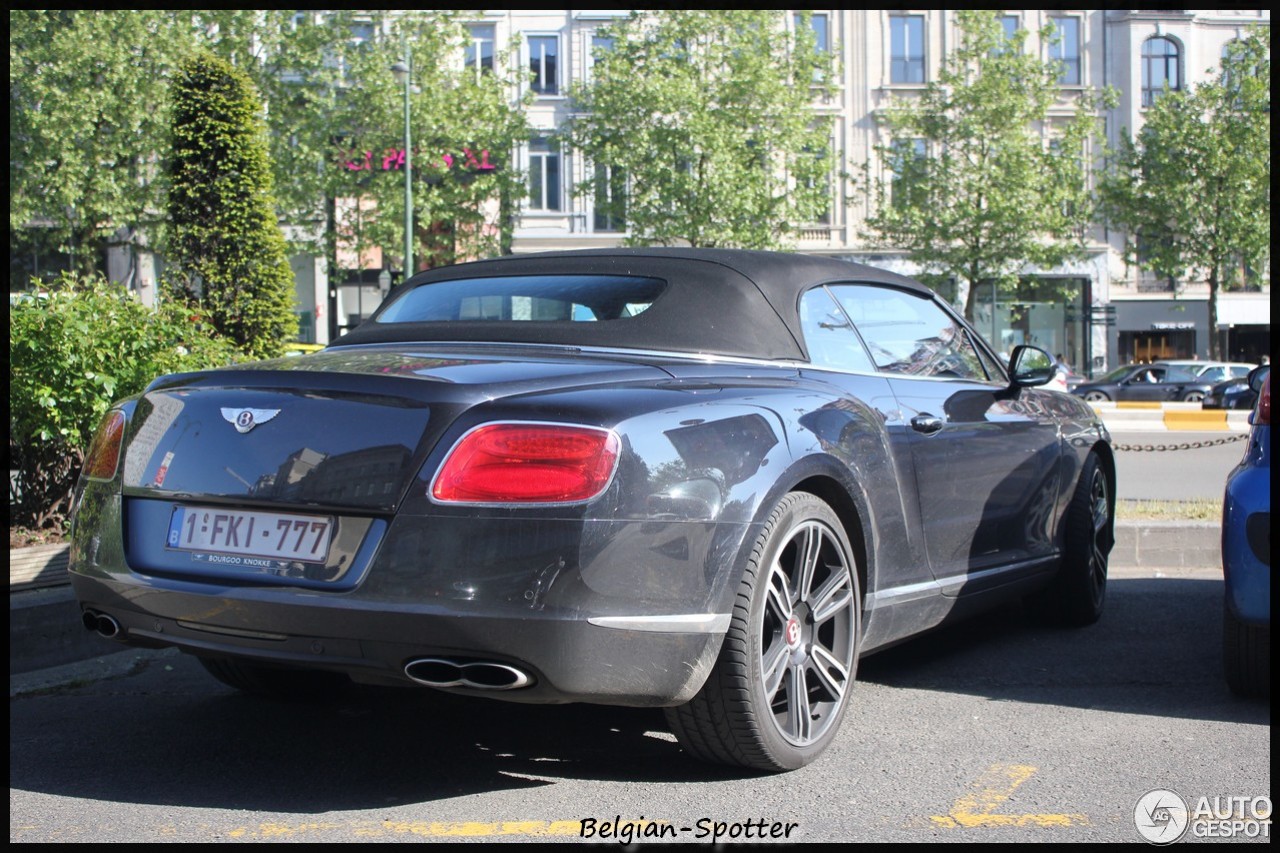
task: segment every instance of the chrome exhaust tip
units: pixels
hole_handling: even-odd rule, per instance
[[[533,684],[533,677],[517,667],[503,663],[480,661],[457,661],[441,658],[423,658],[410,661],[404,667],[405,676],[419,683],[436,688],[466,688],[480,690],[502,691],[522,688]]]
[[[121,631],[121,627],[116,619],[105,613],[93,610],[84,610],[82,614],[82,623],[86,629],[91,630],[108,639],[117,637]]]
[[[96,620],[95,629],[100,636],[110,639],[115,637],[121,632],[121,626],[114,618],[106,614],[99,614]]]

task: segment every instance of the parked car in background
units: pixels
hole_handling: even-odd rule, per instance
[[[1258,394],[1256,390],[1251,387],[1247,378],[1242,378],[1226,380],[1215,385],[1202,401],[1202,409],[1252,410],[1257,402]],[[1269,364],[1258,368],[1265,373],[1269,373]]]
[[[1059,356],[1054,356],[1053,360],[1055,371],[1054,379],[1045,387],[1064,392],[1070,392],[1079,385],[1087,381],[1085,377],[1077,373]]]
[[[1131,364],[1120,367],[1099,378],[1077,385],[1072,392],[1089,402],[1126,401],[1200,402],[1212,388],[1213,383],[1201,380],[1185,369],[1158,364]]]
[[[424,271],[398,287],[371,318],[321,352],[161,378],[110,409],[90,450],[76,497],[69,574],[87,627],[125,644],[176,647],[199,658],[211,675],[242,691],[288,696],[355,681],[530,702],[662,707],[685,752],[702,760],[774,772],[813,761],[830,744],[851,701],[859,657],[1002,601],[1022,599],[1046,621],[1081,626],[1097,621],[1104,606],[1116,491],[1110,435],[1094,411],[1078,398],[1041,389],[1054,376],[1051,355],[1034,347],[1015,348],[1008,372],[985,341],[934,292],[903,276],[848,262],[782,253],[667,248],[594,250],[505,257]]]
[[[1183,369],[1205,382],[1215,383],[1233,379],[1244,379],[1255,365],[1243,363],[1215,361],[1183,360],[1165,360],[1161,359],[1157,364]]]
[[[1269,696],[1270,668],[1269,642],[1270,614],[1270,425],[1271,403],[1269,369],[1259,367],[1249,375],[1249,384],[1259,393],[1244,457],[1227,478],[1224,502],[1222,537],[1222,556],[1225,588],[1224,607],[1223,662],[1226,680],[1231,690],[1241,696],[1256,697]]]

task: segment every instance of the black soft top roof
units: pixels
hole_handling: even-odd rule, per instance
[[[332,343],[332,347],[391,342],[478,341],[613,347],[774,359],[807,359],[797,311],[800,294],[817,284],[841,282],[878,283],[929,294],[921,284],[903,276],[848,261],[791,253],[726,249],[644,248],[640,249],[601,249],[506,256],[429,270],[414,276],[400,288],[428,287],[432,282],[496,276],[613,274],[657,278],[667,282],[667,290],[646,310],[634,317],[596,322],[497,322],[489,321],[374,323],[382,309],[356,329]]]

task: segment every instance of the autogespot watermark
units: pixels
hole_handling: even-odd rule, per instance
[[[1134,808],[1134,821],[1139,834],[1150,843],[1158,845],[1171,844],[1189,835],[1197,839],[1270,839],[1272,804],[1269,796],[1202,796],[1190,802],[1172,790],[1155,789],[1140,797]]]

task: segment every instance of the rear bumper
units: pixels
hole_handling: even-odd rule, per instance
[[[95,509],[104,522],[72,537],[71,582],[82,609],[109,616],[119,627],[112,639],[129,645],[171,646],[202,657],[232,656],[267,663],[343,672],[358,681],[420,685],[405,673],[406,664],[423,658],[498,663],[529,675],[529,685],[482,694],[513,701],[663,706],[687,702],[700,688],[718,655],[736,582],[731,557],[752,525],[515,517],[401,517],[369,529],[379,540],[355,588],[317,588],[247,575],[238,582],[221,572],[201,578],[180,561],[167,568],[151,553],[145,568],[137,567],[118,530],[127,529],[119,496],[100,495]]]
[[[1227,607],[1240,621],[1253,625],[1270,625],[1270,496],[1269,467],[1243,467],[1235,472],[1228,482],[1224,504],[1222,551]]]
[[[524,688],[495,692],[453,687],[454,692],[535,703],[586,702],[615,705],[660,706],[687,702],[705,681],[719,649],[723,633],[662,633],[593,626],[585,619],[528,619],[516,622],[506,619],[441,614],[408,608],[397,611],[346,612],[339,619],[330,611],[221,595],[216,598],[165,591],[143,591],[110,581],[73,575],[72,584],[83,608],[107,614],[120,625],[115,640],[130,645],[175,647],[198,656],[228,656],[268,663],[341,672],[360,682],[419,686],[403,672],[409,662],[423,658],[502,663],[529,674],[533,683]],[[287,626],[288,630],[264,630],[244,625]]]

